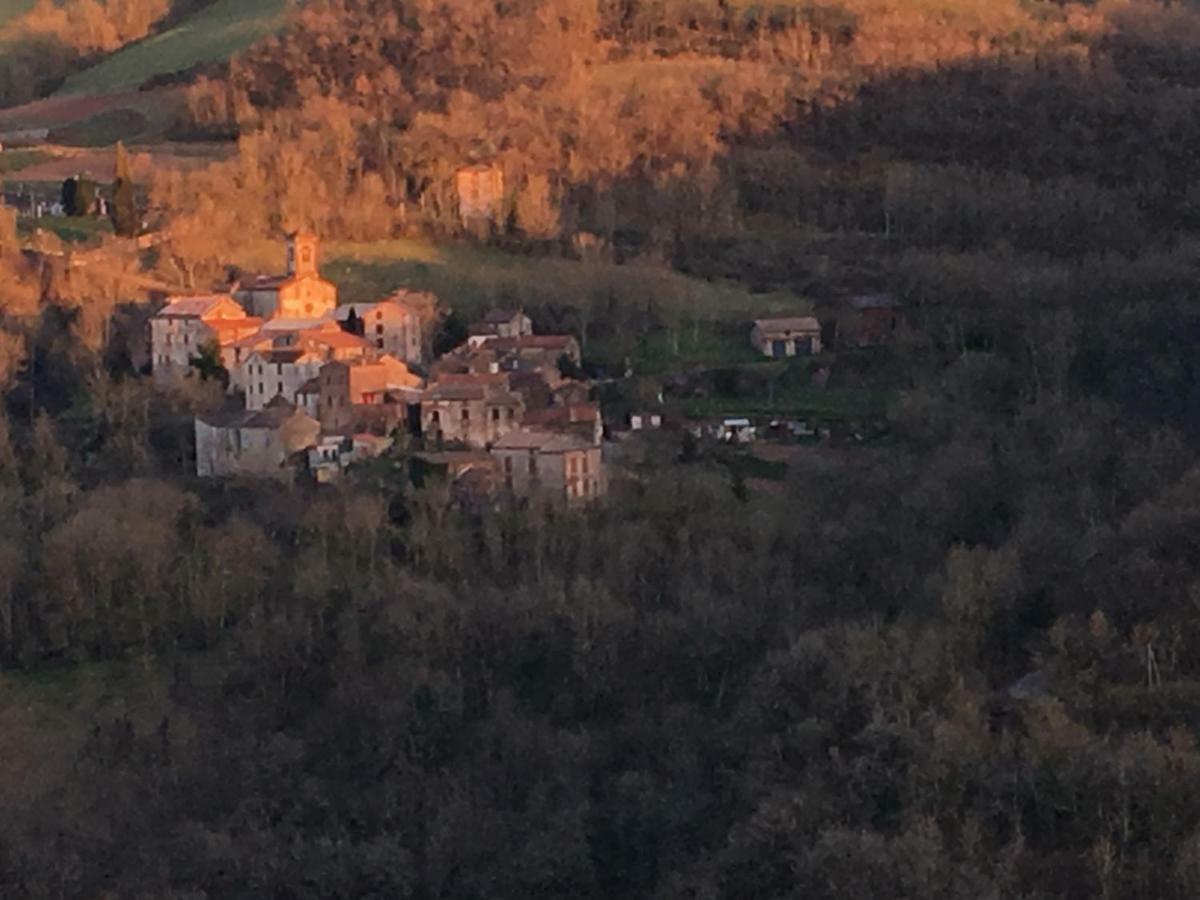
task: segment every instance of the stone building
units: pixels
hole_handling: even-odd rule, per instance
[[[751,345],[763,355],[772,358],[782,358],[818,354],[822,351],[821,328],[819,321],[813,317],[788,317],[757,320],[751,332]]]
[[[607,492],[607,481],[600,447],[572,435],[522,429],[505,435],[495,442],[490,451],[497,459],[507,488],[520,497],[538,495],[571,503],[599,498]]]
[[[410,301],[403,292],[391,298],[372,303],[353,303],[339,306],[332,315],[343,330],[361,337],[373,346],[376,351],[414,365],[420,365],[424,363],[434,324],[437,302],[433,295],[412,295],[431,298],[432,302]]]
[[[460,219],[465,227],[469,228],[501,223],[504,215],[504,173],[498,165],[479,164],[459,168],[455,174],[455,184]]]
[[[258,331],[262,323],[260,319],[247,316],[244,310],[230,295],[213,295],[170,298],[166,306],[150,319],[150,335],[152,371],[157,380],[186,374],[190,368],[191,360],[199,355],[205,345],[214,344],[223,352],[239,340]]]
[[[245,407],[251,410],[261,409],[278,395],[294,403],[300,390],[307,382],[316,377],[326,360],[322,354],[304,346],[285,347],[252,351],[241,366],[239,381],[245,392]]]
[[[481,319],[470,324],[468,342],[471,347],[476,347],[491,338],[515,338],[533,335],[532,320],[521,311],[501,310],[492,310]]]
[[[524,412],[524,402],[521,396],[510,388],[507,377],[502,374],[444,375],[423,393],[421,405],[421,431],[427,442],[435,445],[447,442],[457,442],[474,447],[485,447],[518,427]]]
[[[332,313],[337,305],[337,289],[334,284],[322,278],[319,273],[319,240],[315,235],[297,231],[286,238],[287,265],[285,274],[273,276],[248,276],[242,279],[234,290],[234,297],[253,313],[264,319],[278,318],[304,320],[319,319]]]
[[[401,361],[387,355],[375,360],[334,361],[321,367],[318,377],[318,417],[324,430],[329,433],[345,433],[357,430],[390,430],[407,422],[410,408],[421,403],[424,382]]]
[[[522,426],[528,429],[572,435],[598,447],[603,441],[603,422],[599,403],[579,403],[562,406],[549,406],[544,408],[527,410],[522,420]]]
[[[345,332],[333,321],[295,322],[288,320],[273,320],[251,335],[232,344],[226,351],[226,367],[230,373],[230,389],[244,392],[248,403],[261,392],[259,406],[273,398],[279,390],[272,391],[272,380],[276,389],[282,385],[284,396],[294,400],[293,395],[307,380],[316,376],[320,366],[327,362],[362,358],[373,354],[373,347],[362,338]],[[250,358],[255,355],[262,357],[252,363]]]
[[[200,416],[195,419],[196,471],[200,477],[246,476],[291,479],[294,473],[293,458],[316,445],[320,434],[320,424],[301,410],[279,397],[260,410],[246,410]]]

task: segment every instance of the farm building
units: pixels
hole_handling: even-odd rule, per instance
[[[820,323],[813,317],[789,317],[757,320],[751,332],[751,343],[762,355],[773,358],[781,358],[815,354],[821,352],[822,348]]]

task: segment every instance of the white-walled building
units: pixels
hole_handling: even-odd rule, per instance
[[[240,379],[245,393],[245,407],[250,410],[261,409],[275,397],[280,396],[291,402],[297,402],[297,396],[306,383],[317,377],[321,367],[326,361],[321,353],[302,347],[289,347],[284,349],[255,350],[246,358]]]

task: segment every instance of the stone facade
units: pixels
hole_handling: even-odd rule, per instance
[[[521,430],[507,434],[494,443],[490,452],[498,461],[506,487],[518,496],[541,496],[570,503],[582,502],[602,497],[607,491],[607,481],[600,447],[573,436],[535,430]]]
[[[507,377],[499,375],[445,375],[423,394],[421,406],[421,430],[427,442],[434,445],[447,442],[457,442],[473,447],[485,447],[511,431],[517,429],[524,412],[524,402],[520,395],[509,388]]]
[[[426,357],[426,349],[433,324],[416,305],[389,299],[378,302],[347,304],[337,308],[333,315],[343,329],[364,339],[378,352],[415,365],[423,364]]]
[[[402,362],[389,355],[373,361],[331,362],[321,368],[318,377],[319,394],[318,417],[324,430],[329,433],[345,433],[366,428],[379,428],[390,430],[408,420],[408,406],[420,403],[423,381]]]
[[[161,380],[176,376],[186,375],[191,366],[191,360],[199,355],[206,344],[215,344],[222,352],[237,341],[257,331],[262,324],[260,319],[248,317],[243,309],[230,295],[211,295],[173,298],[150,321],[150,337],[152,370],[156,379]]]
[[[274,400],[268,407],[258,411],[245,411],[197,417],[195,421],[196,471],[202,477],[245,476],[290,479],[295,472],[289,463],[294,456],[316,445],[320,432],[320,423],[289,403]]]

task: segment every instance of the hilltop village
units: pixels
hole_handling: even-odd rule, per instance
[[[418,450],[423,461],[444,468],[458,483],[489,495],[503,487],[520,495],[545,494],[570,502],[593,499],[605,494],[607,482],[601,450],[603,431],[599,405],[589,401],[590,385],[576,377],[582,363],[579,342],[571,335],[535,335],[530,318],[518,310],[494,310],[470,326],[467,341],[434,359],[432,337],[444,311],[435,295],[401,289],[378,302],[338,304],[337,287],[320,275],[318,239],[309,233],[288,236],[286,272],[279,276],[244,276],[222,293],[171,297],[149,323],[153,377],[164,384],[208,363],[228,372],[228,408],[195,418],[196,474],[202,477],[238,475],[289,479],[303,473],[320,482],[336,479],[351,463],[383,455],[399,440]]]

